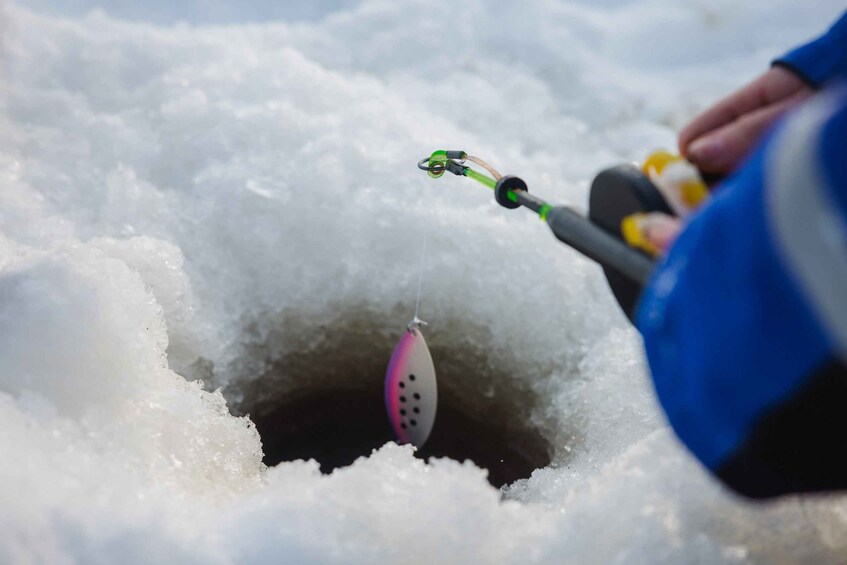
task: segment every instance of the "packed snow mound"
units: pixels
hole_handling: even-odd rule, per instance
[[[188,381],[168,369],[166,357],[167,337],[162,309],[137,272],[91,245],[42,253],[34,252],[4,267],[0,279],[0,357],[3,361],[0,385],[5,396],[16,399],[19,410],[45,425],[66,427],[74,434],[89,435],[92,447],[160,484],[175,482],[189,492],[239,492],[247,485],[260,483],[262,469],[259,437],[248,418],[231,418],[220,392],[204,392],[202,383]],[[117,242],[99,241],[112,247]],[[148,243],[146,250],[156,252]]]
[[[500,210],[486,193],[453,177],[432,181],[413,164],[436,148],[465,149],[525,178],[536,193],[582,208],[591,176],[600,169],[674,144],[674,131],[698,108],[756,74],[780,51],[821,31],[841,8],[836,2],[711,3],[648,0],[644,2],[464,2],[460,16],[418,0],[337,2],[300,11],[312,20],[228,25],[230,5],[208,20],[193,3],[122,2],[88,13],[97,3],[81,0],[58,8],[46,1],[0,8],[4,81],[0,91],[0,430],[0,562],[384,562],[681,562],[844,561],[847,502],[838,497],[789,498],[771,505],[749,505],[723,491],[675,441],[655,403],[636,336],[616,307],[598,268],[557,243],[527,214]],[[538,400],[523,414],[553,448],[553,465],[497,492],[471,462],[417,460],[409,448],[389,444],[347,468],[322,476],[313,461],[263,467],[261,439],[249,418],[240,416],[247,390],[263,392],[262,376],[281,359],[349,328],[364,327],[368,352],[390,345],[412,314],[423,237],[429,238],[421,313],[434,337],[485,365],[509,367],[499,382],[477,382],[471,374],[452,386],[484,396],[527,390]],[[283,380],[286,392],[309,384],[303,375]],[[274,17],[259,0],[244,10]]]

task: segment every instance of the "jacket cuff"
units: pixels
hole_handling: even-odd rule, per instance
[[[819,38],[792,50],[773,61],[773,65],[782,66],[790,70],[814,88],[819,88],[832,79],[847,77],[847,12],[831,28],[827,33]]]

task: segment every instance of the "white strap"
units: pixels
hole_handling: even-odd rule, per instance
[[[836,353],[842,360],[847,361],[847,226],[828,190],[822,173],[823,161],[820,150],[822,127],[838,108],[837,94],[828,93],[819,96],[804,106],[790,118],[768,155],[765,173],[767,213],[773,230],[776,247],[836,348]]]

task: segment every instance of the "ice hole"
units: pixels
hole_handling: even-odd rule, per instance
[[[262,438],[265,464],[272,466],[287,460],[316,459],[324,473],[352,464],[357,457],[370,455],[371,451],[395,439],[384,408],[383,381],[390,355],[404,325],[361,314],[319,327],[303,323],[295,330],[287,323],[287,334],[296,334],[298,343],[271,365],[260,377],[241,387],[236,410],[250,414]],[[468,459],[488,471],[488,480],[495,488],[530,476],[533,470],[550,465],[553,448],[530,418],[539,399],[525,386],[526,379],[515,378],[521,364],[501,359],[494,362],[478,338],[465,341],[468,329],[451,322],[444,331],[435,326],[426,334],[438,375],[438,410],[433,430],[427,443],[416,455],[421,458],[446,457],[461,461]]]

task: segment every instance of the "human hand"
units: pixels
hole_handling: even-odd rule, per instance
[[[682,230],[683,224],[680,218],[657,212],[634,214],[624,219],[621,228],[626,242],[631,246],[642,250],[655,257],[663,256]]]
[[[680,156],[666,151],[659,150],[650,154],[641,165],[641,170],[661,195],[674,215],[673,216],[658,212],[636,213],[624,218],[621,223],[621,235],[628,244],[655,257],[663,255],[672,244],[683,228],[685,220],[697,209],[709,200],[709,190],[697,168]]]
[[[780,66],[775,66],[752,82],[719,102],[699,115],[682,130],[679,136],[679,148],[681,153],[704,173],[728,174],[746,157],[769,126],[789,109],[813,94],[813,90],[794,73]]]

